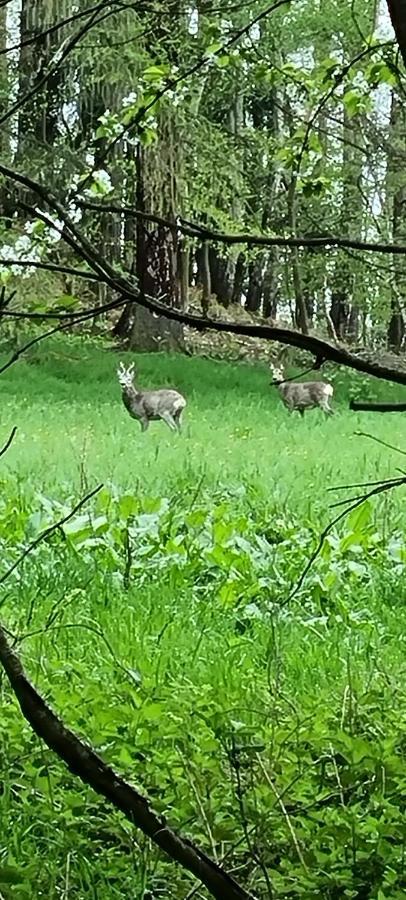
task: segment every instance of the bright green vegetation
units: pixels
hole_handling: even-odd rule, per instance
[[[337,373],[335,419],[327,420],[317,411],[291,418],[270,383],[266,369],[178,357],[140,356],[140,381],[144,386],[174,384],[189,400],[184,433],[179,439],[162,424],[153,424],[144,436],[122,407],[114,370],[120,357],[104,349],[74,342],[49,344],[0,378],[2,443],[14,423],[19,427],[14,445],[1,462],[0,536],[2,572],[31,540],[97,482],[105,483],[100,495],[60,533],[39,548],[1,589],[1,618],[20,639],[18,646],[30,676],[68,723],[143,791],[168,821],[226,863],[261,898],[399,898],[405,896],[405,703],[406,565],[402,490],[375,500],[347,518],[331,536],[294,601],[282,606],[332,513],[327,506],[338,497],[325,491],[331,485],[390,477],[403,458],[353,433],[359,428],[405,448],[404,417],[357,415],[347,410],[349,389],[360,390],[360,378]],[[1,685],[0,754],[2,777],[0,804],[0,891],[5,900],[43,898],[184,900],[194,881],[166,860],[118,814],[71,776],[29,731],[3,678]],[[401,398],[401,389],[373,384],[375,396]]]

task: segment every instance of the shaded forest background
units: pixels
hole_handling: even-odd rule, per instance
[[[0,8],[0,67],[1,158],[45,184],[67,208],[98,252],[137,280],[140,290],[183,308],[194,305],[215,316],[218,303],[234,317],[246,313],[346,342],[401,351],[405,334],[404,305],[406,273],[402,257],[369,255],[356,249],[334,249],[322,254],[311,247],[250,247],[185,236],[177,225],[191,222],[215,232],[316,237],[355,237],[363,241],[403,242],[406,228],[406,145],[404,89],[386,3],[322,2],[231,3],[208,0],[199,3],[151,2],[97,4],[42,0],[17,0]],[[2,190],[2,260],[69,262],[69,250],[36,213],[38,199],[4,184]],[[7,264],[0,268],[3,284],[22,287],[34,310],[49,307],[50,302],[67,309],[105,303],[108,289],[102,284],[91,286]],[[129,304],[114,322],[95,319],[94,328],[114,326],[115,335],[136,351],[185,347],[182,327]]]

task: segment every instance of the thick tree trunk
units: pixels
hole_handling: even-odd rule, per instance
[[[177,232],[175,220],[173,229],[160,224],[152,230],[143,219],[138,218],[137,223],[136,274],[141,296],[146,295],[162,298],[170,305],[179,306],[179,287],[177,267]],[[130,348],[139,351],[184,350],[183,329],[181,323],[171,321],[162,316],[157,316],[139,305],[135,305],[133,323],[129,340]],[[137,175],[136,206],[141,211],[146,211],[144,175],[144,152],[139,144],[137,151]]]
[[[232,281],[233,277],[232,266],[229,259],[220,255],[217,247],[211,245],[209,250],[211,281],[211,289],[218,299],[221,304],[226,307],[230,304],[232,293]]]
[[[387,0],[388,9],[396,36],[400,52],[402,56],[403,62],[406,68],[406,4],[405,0]]]
[[[396,353],[400,353],[402,348],[405,336],[405,325],[402,313],[397,302],[393,297],[392,302],[392,311],[388,326],[387,335],[387,343],[389,349]]]
[[[263,255],[259,254],[249,265],[248,270],[249,277],[247,291],[247,295],[245,307],[249,312],[259,312],[261,308],[263,289]]]
[[[350,311],[347,292],[344,290],[336,290],[332,292],[330,312],[330,316],[338,339],[342,340],[345,338],[346,334]]]

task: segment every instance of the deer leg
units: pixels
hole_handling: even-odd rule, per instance
[[[299,408],[298,410],[302,418],[304,417],[305,411],[303,408]]]
[[[163,412],[162,412],[160,416],[163,421],[169,426],[172,431],[177,431],[177,426],[171,414],[167,411]]]
[[[328,402],[321,404],[321,408],[323,411],[327,416],[331,416],[334,415],[334,412],[329,405]]]
[[[148,419],[147,418],[143,418],[138,421],[140,421],[141,431],[144,432],[148,429],[149,425],[150,424]]]
[[[173,417],[175,422],[175,424],[179,432],[181,432],[182,420],[182,410],[178,410],[174,415]]]

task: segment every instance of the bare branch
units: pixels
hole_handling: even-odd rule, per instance
[[[296,331],[272,326],[229,322],[225,320],[204,318],[166,305],[160,301],[140,293],[133,283],[115,270],[94,248],[73,223],[58,200],[39,183],[28,177],[0,164],[0,171],[5,177],[25,186],[36,193],[58,216],[64,224],[65,229],[59,229],[48,216],[22,203],[20,205],[39,217],[51,227],[58,229],[64,239],[80,258],[81,257],[106,285],[129,301],[134,302],[167,319],[180,322],[199,331],[210,330],[225,332],[271,340],[310,352],[318,359],[327,360],[379,378],[406,385],[406,372],[366,360],[350,352],[343,347],[339,347],[319,338]],[[54,334],[59,327],[46,335]],[[41,339],[37,338],[34,343]]]
[[[194,874],[217,900],[253,900],[247,892],[217,864],[191,842],[172,831],[167,825],[165,819],[157,816],[151,809],[146,799],[129,783],[108,766],[96,752],[73,733],[52,710],[26,676],[19,658],[10,645],[4,628],[0,626],[0,659],[24,716],[35,732],[65,763],[71,772],[109,801],[128,818],[131,824],[139,828],[172,859]]]
[[[183,235],[226,245],[234,245],[243,244],[247,246],[281,247],[296,248],[311,248],[315,250],[322,250],[333,251],[340,248],[345,248],[377,253],[401,255],[406,255],[406,245],[389,243],[369,242],[327,234],[319,237],[290,237],[252,234],[248,233],[230,234],[222,233],[181,217],[175,226],[173,221],[160,216],[144,212],[130,207],[101,202],[99,203],[78,198],[74,201],[80,207],[96,211],[124,215],[149,221],[172,229],[177,228]]]
[[[356,431],[354,435],[365,437],[374,441],[385,447],[398,453],[406,456],[406,451],[402,450],[402,449],[395,446],[372,434],[360,431]]]
[[[0,457],[1,457],[6,453],[14,439],[17,430],[17,426],[14,426],[6,442],[0,451]]]
[[[349,408],[353,411],[387,412],[406,412],[406,403],[382,403],[374,402],[370,403],[361,401],[350,400]]]
[[[332,507],[346,504],[346,508],[337,515],[326,527],[321,534],[316,548],[308,560],[297,582],[289,595],[280,605],[281,608],[292,600],[298,592],[302,586],[306,577],[320,553],[326,538],[336,524],[338,524],[346,515],[360,506],[372,497],[399,487],[406,485],[406,476],[402,475],[402,477],[396,479],[392,479],[380,482],[369,491],[361,496],[348,498],[344,500],[332,505]],[[344,488],[340,485],[338,489]],[[372,437],[370,434],[365,436]],[[394,447],[390,449],[399,449]]]
[[[60,265],[52,263],[48,263],[37,261],[14,259],[4,259],[0,258],[0,266],[9,267],[14,266],[24,268],[33,268],[58,273],[65,274],[72,277],[76,277],[94,281],[99,281],[98,277],[95,273],[67,266]]]
[[[8,46],[0,50],[0,56],[9,54],[13,52],[40,41],[49,36],[57,32],[73,22],[90,15],[96,11],[103,10],[105,6],[105,0],[101,0],[101,2],[85,10],[79,11],[65,18],[42,30],[31,37],[25,39],[13,45]],[[0,4],[0,8],[6,5],[8,0]],[[119,0],[117,5],[120,6]]]
[[[19,557],[6,571],[0,578],[0,585],[4,583],[15,570],[26,558],[30,554],[43,542],[51,535],[60,529],[67,522],[93,497],[100,491],[103,485],[101,484],[84,496],[70,511],[67,515],[60,519],[55,523],[47,528],[32,542],[28,545]]]

